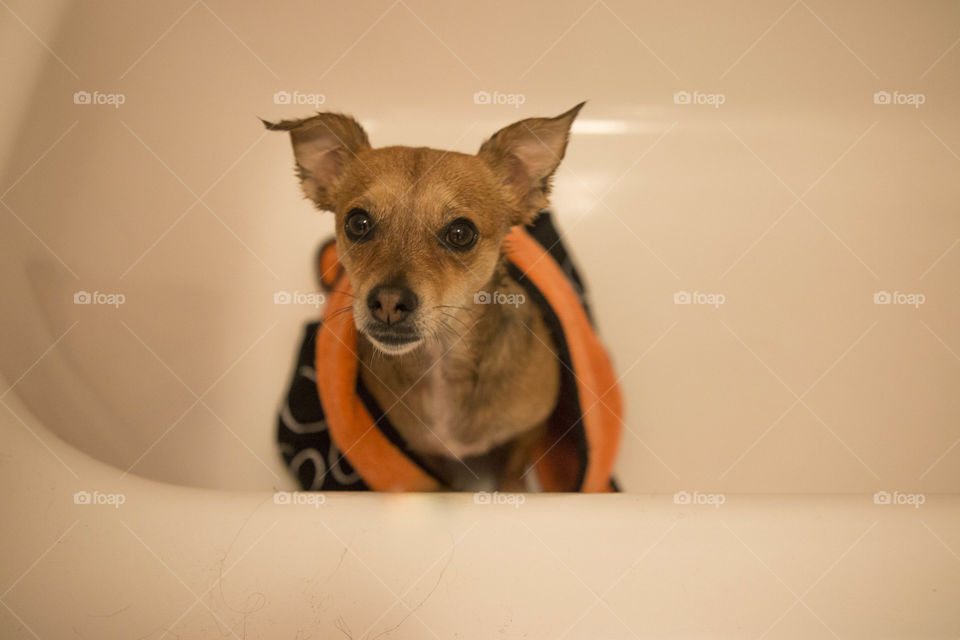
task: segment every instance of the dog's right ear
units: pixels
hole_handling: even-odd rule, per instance
[[[327,112],[299,120],[285,120],[273,123],[261,119],[266,129],[274,131],[289,131],[295,157],[297,173],[304,193],[319,209],[333,210],[335,205],[336,184],[342,174],[344,166],[360,151],[370,147],[366,133],[357,121],[349,116]]]

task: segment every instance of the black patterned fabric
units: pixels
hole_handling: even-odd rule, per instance
[[[278,416],[278,438],[280,450],[285,462],[304,490],[368,490],[366,485],[333,441],[322,409],[316,385],[315,356],[317,331],[321,325],[318,321],[306,326],[292,381]]]

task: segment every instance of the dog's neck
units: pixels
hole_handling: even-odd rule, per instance
[[[449,329],[410,353],[400,356],[387,356],[381,353],[361,334],[358,347],[363,381],[391,422],[412,449],[422,455],[457,461],[463,474],[474,475],[460,460],[484,454],[540,427],[555,407],[559,384],[559,367],[552,339],[537,306],[514,280],[508,276],[502,264],[485,291],[500,293],[497,301],[449,310]]]

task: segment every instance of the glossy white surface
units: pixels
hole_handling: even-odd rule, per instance
[[[0,107],[0,471],[2,479],[0,634],[6,637],[211,637],[331,637],[342,619],[354,637],[433,637],[515,637],[752,636],[955,637],[960,635],[960,504],[960,301],[960,121],[960,6],[955,3],[819,2],[656,3],[616,1],[441,3],[413,0],[355,3],[176,2],[147,4],[6,0],[0,7],[0,60],[7,89]],[[321,509],[272,504],[271,489],[293,487],[276,454],[272,423],[303,323],[318,313],[312,307],[272,303],[276,291],[312,291],[310,257],[332,222],[298,198],[287,140],[264,133],[256,119],[307,115],[315,106],[276,103],[283,91],[359,117],[376,145],[413,144],[473,152],[485,137],[511,120],[558,113],[589,98],[555,183],[555,214],[587,278],[601,330],[622,376],[628,416],[618,475],[633,497],[529,496],[521,508],[474,506],[470,496],[329,496]],[[77,490],[125,495],[121,508],[73,504]],[[725,496],[720,509],[673,504],[677,491]],[[122,106],[74,104],[77,91],[124,95]],[[924,498],[922,507],[872,504],[877,490]],[[78,291],[124,295],[121,306],[73,304]],[[680,291],[723,295],[723,305],[674,304]],[[874,304],[875,293],[922,294],[921,304]],[[521,105],[475,103],[483,91],[514,97]],[[881,91],[923,104],[876,104]]]
[[[4,178],[2,298],[6,338],[0,339],[0,367],[24,402],[58,435],[109,464],[160,480],[214,488],[259,489],[284,481],[272,437],[272,420],[303,322],[318,314],[310,305],[274,305],[276,291],[312,291],[310,256],[332,222],[299,198],[287,139],[264,132],[255,117],[294,117],[321,108],[352,112],[368,127],[374,145],[411,144],[472,151],[498,127],[526,116],[555,114],[588,97],[556,182],[555,215],[590,284],[599,324],[622,380],[628,414],[619,474],[628,490],[671,492],[692,486],[735,492],[851,492],[898,486],[905,490],[956,491],[960,483],[959,333],[957,294],[960,182],[956,30],[960,22],[956,6],[764,4],[661,6],[631,3],[510,4],[513,19],[502,21],[495,7],[408,2],[264,11],[253,3],[67,4],[60,24],[27,2],[12,8],[25,23],[48,24],[49,52],[15,19],[6,22],[8,59],[17,80]],[[73,304],[77,290],[125,295],[121,307]],[[75,91],[124,96],[122,106],[73,104]],[[923,295],[922,306],[873,304],[879,291]],[[923,98],[923,105],[873,103],[880,89]],[[724,304],[674,304],[681,291],[716,300]],[[490,92],[490,100],[523,104],[476,104],[476,92]]]
[[[20,453],[0,466],[0,482],[17,487],[18,499],[4,498],[1,629],[4,638],[331,638],[634,638],[659,637],[888,638],[954,637],[960,629],[960,559],[960,501],[956,496],[926,495],[922,506],[874,504],[871,495],[797,496],[726,495],[710,504],[676,504],[672,495],[555,495],[501,496],[499,504],[476,504],[471,494],[419,495],[328,494],[313,504],[276,504],[270,493],[202,490],[157,483],[131,475],[119,480],[115,469],[82,456],[38,428],[39,435],[52,440],[52,452],[42,450],[24,429],[3,422],[4,442]],[[75,504],[69,491],[79,488],[105,496],[123,504]],[[68,461],[78,478],[72,478],[50,453]]]

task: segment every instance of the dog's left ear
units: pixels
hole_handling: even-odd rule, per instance
[[[552,118],[531,118],[514,123],[498,131],[480,147],[478,156],[486,162],[502,180],[515,204],[515,218],[512,224],[525,224],[531,222],[540,210],[547,206],[552,177],[564,156],[572,123],[585,103],[581,103],[564,113]]]

